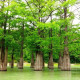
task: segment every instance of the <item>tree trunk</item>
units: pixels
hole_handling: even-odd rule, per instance
[[[71,69],[70,64],[70,60],[68,48],[68,36],[65,36],[64,39],[64,49],[63,58],[63,62],[62,69],[60,70],[66,71],[70,71]],[[67,17],[67,7],[64,7],[64,21]],[[66,24],[65,29],[65,34],[68,30],[68,27],[66,23],[64,24]],[[65,1],[67,0],[63,0]]]
[[[43,59],[43,69],[45,67],[44,58],[44,54],[42,54],[42,59],[43,57],[42,61]]]
[[[1,46],[0,49],[0,70],[1,68],[1,62],[2,64],[1,57]]]
[[[19,69],[23,69],[23,58],[20,58],[20,62],[18,63],[18,67]]]
[[[24,19],[23,21],[22,25],[23,23],[21,30],[22,30],[21,33],[21,51],[20,56],[20,60],[18,68],[21,69],[23,69],[23,51],[24,39]]]
[[[0,42],[1,43],[0,50],[0,71],[7,71],[7,59],[8,49],[8,45],[5,49],[5,39],[3,37],[2,40]],[[7,30],[6,29],[8,16],[8,10],[6,15],[4,14],[3,13],[4,21],[5,22],[3,22],[1,27],[5,26],[4,27],[4,37],[5,35]],[[6,0],[3,0],[2,10],[4,7],[4,1]]]
[[[49,54],[49,58],[48,67],[49,69],[53,69],[53,53],[51,51]]]
[[[68,52],[68,48],[66,47],[64,47],[64,51],[63,58],[63,63],[61,69],[61,70],[66,71],[70,71],[71,70],[70,61],[70,57]]]
[[[18,68],[21,69],[23,69],[23,49],[21,49],[21,53],[20,60],[18,64]]]
[[[59,57],[58,68],[61,69],[62,65],[62,59],[63,59],[61,55],[61,53],[60,51]]]
[[[31,68],[34,68],[34,54],[32,52],[31,59]]]
[[[52,39],[49,47],[50,48],[49,57],[48,67],[49,69],[53,69],[53,54],[52,43]],[[53,37],[52,34],[52,27],[49,31],[49,37],[52,38]],[[51,19],[52,21],[52,17],[51,15]]]
[[[14,54],[12,52],[11,60],[12,58],[11,63],[11,68],[15,67],[14,66]]]
[[[7,60],[8,48],[6,48],[5,51],[4,57],[0,55],[2,57],[3,57],[4,60],[2,61],[1,57],[0,60],[0,71],[7,71]],[[2,55],[1,49],[0,52]]]
[[[36,54],[36,59],[34,69],[36,71],[42,71],[43,69],[43,60],[42,55],[40,51],[39,50]]]

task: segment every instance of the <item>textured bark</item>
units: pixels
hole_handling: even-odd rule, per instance
[[[53,48],[52,42],[52,40],[49,47],[50,48],[49,57],[48,67],[49,69],[53,69],[54,68],[53,65],[53,51],[52,46]],[[52,35],[52,27],[49,31],[49,37],[52,37],[50,38],[54,37]],[[51,19],[52,21],[52,17],[51,15]]]
[[[61,70],[66,71],[70,71],[71,70],[70,61],[70,57],[68,52],[68,48],[66,46],[64,49],[63,59],[62,63],[63,62],[61,69]]]
[[[5,46],[5,39],[3,37],[2,40],[0,42],[1,43],[1,46],[0,47],[2,48],[0,49],[0,71],[7,71],[7,54],[8,54],[8,46],[7,47]],[[3,16],[4,17],[4,22],[2,23],[2,26],[0,26],[4,28],[4,36],[6,33],[7,30],[6,30],[6,26],[7,26],[7,19],[8,19],[8,10],[6,16],[4,13]],[[3,0],[2,10],[4,8],[4,2],[5,0]],[[6,48],[5,47],[6,47]]]
[[[69,53],[68,48],[68,36],[65,36],[64,39],[64,49],[63,58],[63,62],[62,69],[60,70],[69,71],[71,70],[70,61]],[[64,7],[64,21],[67,17],[67,7]],[[66,23],[65,30],[65,34],[68,30],[68,27]],[[63,0],[65,1],[67,0]]]
[[[20,58],[20,60],[18,64],[18,68],[21,69],[23,69],[23,58],[24,57]]]
[[[4,62],[5,52],[5,39],[2,39],[1,44],[2,44],[1,49],[1,58],[2,62]]]
[[[62,59],[63,59],[61,55],[61,53],[60,51],[59,57],[58,68],[61,69],[62,65]]]
[[[48,67],[49,69],[53,69],[53,53],[51,51],[49,54],[49,58]]]
[[[5,46],[5,41],[6,40],[2,39],[1,43],[1,47],[0,54],[1,52],[0,57],[0,71],[7,71],[7,58],[8,48],[5,48],[4,44]]]
[[[43,60],[42,55],[40,51],[39,50],[36,54],[36,59],[34,69],[36,71],[42,71],[43,69]]]
[[[2,61],[1,57],[0,59],[0,71],[7,71],[7,60],[8,48],[5,49],[4,61]],[[1,53],[2,55],[2,52]]]
[[[31,59],[31,68],[34,68],[34,54],[32,52]]]

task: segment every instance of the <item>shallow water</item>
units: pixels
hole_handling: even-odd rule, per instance
[[[61,71],[56,68],[53,70],[53,71],[46,68],[42,71],[35,71],[32,69],[28,67],[24,67],[24,69],[22,70],[20,70],[16,68],[12,69],[10,68],[9,67],[7,72],[0,72],[0,80],[80,80],[80,68],[72,68],[72,71]]]

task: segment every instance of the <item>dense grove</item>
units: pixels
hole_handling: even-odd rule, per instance
[[[12,68],[14,67],[14,63],[17,63],[19,69],[23,69],[23,64],[24,62],[28,62],[31,63],[31,67],[35,69],[33,70],[42,70],[44,66],[44,63],[47,63],[49,69],[53,69],[54,67],[53,62],[55,62],[59,63],[58,66],[61,70],[71,70],[70,65],[70,63],[80,63],[80,24],[77,24],[73,23],[73,19],[74,20],[76,15],[74,15],[74,13],[70,11],[70,7],[74,6],[80,3],[76,0],[0,0],[0,70],[5,71],[3,70],[7,70],[7,63],[10,63]]]

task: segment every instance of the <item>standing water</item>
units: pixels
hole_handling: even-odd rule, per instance
[[[9,67],[8,66],[8,70],[5,72],[0,72],[0,80],[80,80],[80,68],[72,68],[72,70],[70,71],[62,71],[58,70],[58,68],[53,69],[55,70],[49,70],[48,68],[44,68],[44,70],[42,71],[35,71],[32,69],[28,67],[24,67],[24,69],[22,70],[16,68],[16,67],[12,69]]]

